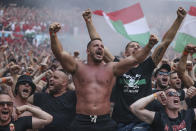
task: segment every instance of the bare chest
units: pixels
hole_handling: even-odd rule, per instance
[[[94,83],[95,84],[107,85],[111,83],[113,80],[115,78],[111,69],[107,67],[97,67],[99,68],[93,67],[84,67],[82,68],[78,71],[77,76],[76,76],[79,83],[82,84]]]

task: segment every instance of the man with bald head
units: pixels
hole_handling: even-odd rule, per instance
[[[39,107],[43,110],[51,114],[54,118],[53,122],[41,130],[42,131],[67,131],[69,126],[73,119],[75,115],[76,96],[74,91],[70,91],[68,90],[68,86],[69,82],[68,81],[68,77],[66,73],[65,73],[61,70],[57,70],[53,72],[52,76],[49,81],[49,88],[48,86],[49,93],[36,93],[32,96],[29,98],[30,103]]]

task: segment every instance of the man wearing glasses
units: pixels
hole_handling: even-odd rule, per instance
[[[195,116],[196,110],[196,109],[191,108],[187,110],[183,110],[179,111],[180,107],[181,107],[179,95],[175,89],[171,88],[168,88],[164,91],[160,91],[153,94],[140,99],[134,103],[130,106],[130,109],[132,112],[134,114],[140,119],[145,122],[149,124],[151,124],[153,130],[156,131],[175,131],[179,130],[184,131],[191,131],[191,125],[193,120],[196,120],[196,114]],[[164,110],[158,111],[156,112],[145,109],[145,108],[149,103],[153,101],[154,100],[158,100],[164,106]]]
[[[170,65],[168,64],[162,64],[161,67],[156,70],[154,74],[154,77],[156,81],[155,86],[155,92],[161,90],[166,89],[169,84],[170,77],[169,77],[171,69]]]
[[[41,128],[50,123],[53,119],[53,117],[49,114],[45,112],[40,109],[28,105],[24,105],[16,108],[16,112],[18,116],[19,115],[26,111],[28,111],[32,113],[35,117],[29,116],[21,117],[15,121],[12,118],[13,108],[13,104],[12,99],[6,91],[1,91],[0,94],[0,131],[25,131],[28,129],[36,129]]]

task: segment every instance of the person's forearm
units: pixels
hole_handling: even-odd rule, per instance
[[[144,61],[149,54],[154,45],[155,44],[150,43],[149,42],[146,46],[132,56],[135,58],[135,59],[137,63],[136,64],[140,63],[140,62]]]
[[[101,40],[101,38],[97,32],[93,24],[92,19],[90,19],[86,21],[86,25],[89,33],[89,35],[91,39],[92,40],[98,38],[100,38]]]
[[[156,65],[160,64],[159,63],[162,59],[168,47],[173,40],[183,20],[183,18],[177,17],[175,21],[168,31],[167,31],[163,37],[162,42],[161,40],[161,44],[158,45],[155,49],[152,55],[152,58],[155,64]]]
[[[188,56],[188,53],[185,51],[183,52],[178,65],[177,66],[177,71],[179,74],[183,74],[185,72],[186,68],[186,64]]]
[[[109,51],[105,46],[104,49],[104,58],[103,58],[106,63],[111,62],[113,62],[115,58]]]
[[[53,117],[48,113],[44,111],[33,106],[26,105],[26,111],[28,111],[32,113],[33,115],[34,116],[40,119],[47,121],[52,121]]]
[[[188,52],[185,51],[183,52],[178,65],[177,66],[177,72],[179,76],[182,80],[186,87],[189,88],[189,87],[194,85],[194,81],[193,80],[186,71],[186,64],[188,56]]]
[[[185,17],[180,17],[178,16],[170,28],[163,37],[162,41],[167,41],[167,44],[170,44],[173,40],[182,22],[184,18]]]
[[[53,52],[54,56],[55,54],[56,59],[58,59],[58,61],[61,57],[61,53],[63,52],[63,48],[60,42],[57,37],[56,33],[51,33],[50,36],[51,44],[51,48]]]
[[[141,110],[145,108],[148,104],[154,100],[155,100],[155,97],[156,93],[151,95],[150,95],[142,98],[133,103],[130,107],[132,110]]]
[[[34,78],[33,82],[36,84],[38,84],[41,79],[46,75],[46,72],[43,73],[38,76]]]

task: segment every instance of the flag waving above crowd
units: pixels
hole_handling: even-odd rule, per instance
[[[95,14],[100,16],[104,16],[104,17],[106,21],[113,30],[119,33],[128,39],[132,41],[136,41],[143,45],[147,44],[150,35],[149,28],[147,24],[146,20],[140,5],[139,3],[136,4],[120,10],[108,13],[105,13],[105,12],[101,10],[97,10],[93,12]]]
[[[182,52],[184,48],[187,44],[191,43],[196,45],[196,27],[195,29],[196,25],[196,7],[191,6],[189,11],[185,18],[183,23],[181,27],[177,36],[177,37],[174,49],[179,52]]]

